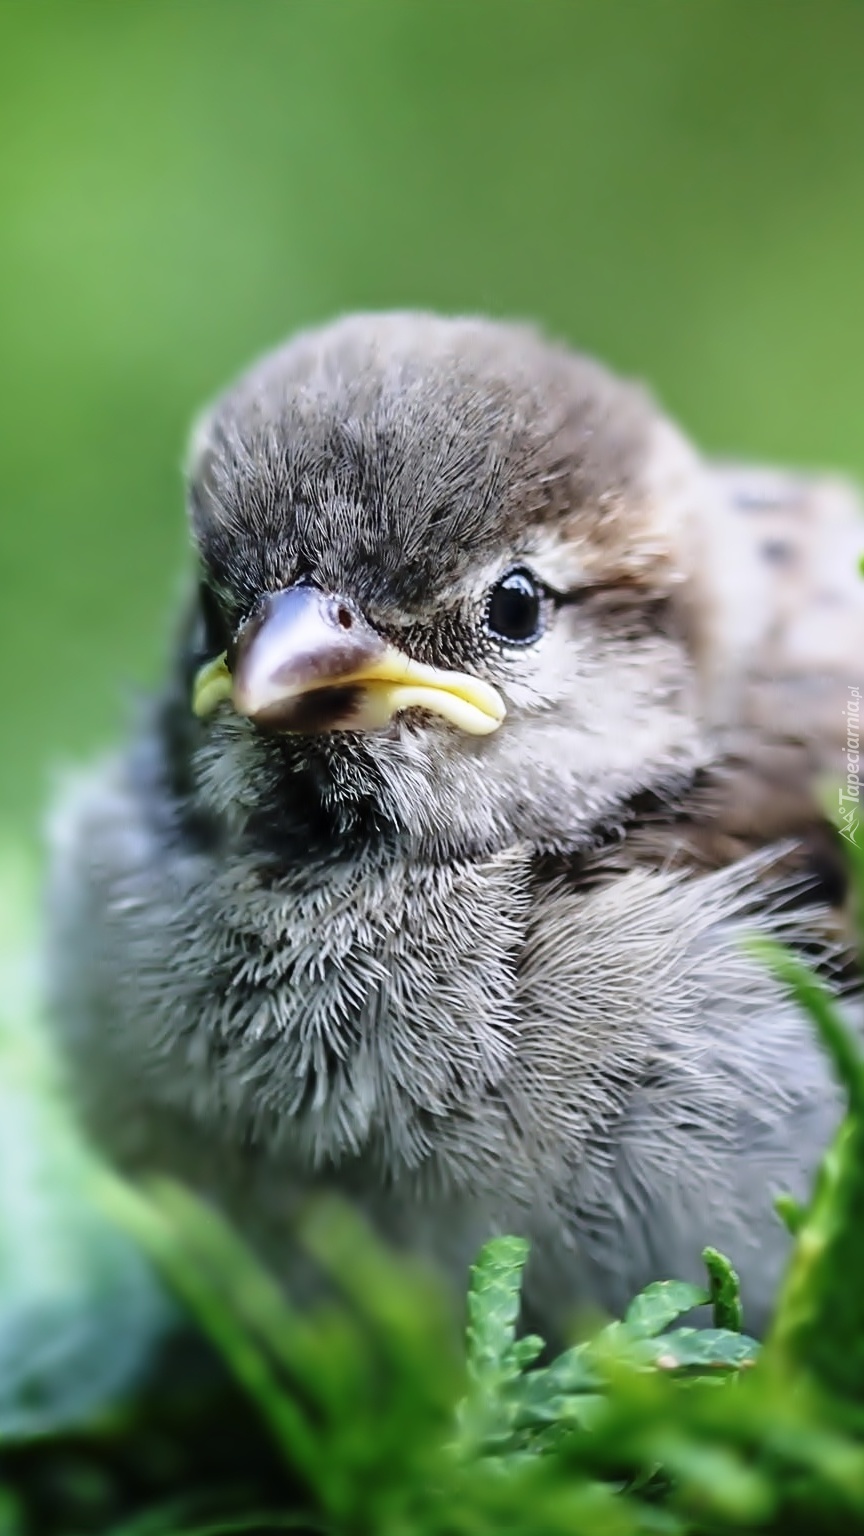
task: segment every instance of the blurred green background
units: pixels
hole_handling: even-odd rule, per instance
[[[135,688],[157,677],[185,548],[179,466],[189,417],[235,370],[297,325],[359,306],[419,305],[527,316],[648,380],[707,448],[864,470],[861,408],[864,377],[864,5],[854,0],[258,0],[0,0],[0,630],[3,664],[0,841],[35,839],[53,771],[118,734]]]
[[[243,364],[297,326],[353,308],[416,305],[529,317],[649,382],[706,448],[864,471],[861,407],[864,378],[864,3],[860,0],[41,0],[0,0],[0,868],[0,1362],[9,1397],[8,1347],[22,1354],[18,1306],[80,1307],[111,1272],[118,1303],[141,1315],[138,1273],[80,1207],[81,1163],[33,1019],[32,937],[40,827],[56,773],[119,736],[137,691],[159,677],[186,548],[179,467],[190,417]],[[46,1401],[88,1379],[105,1338],[79,1327],[75,1348],[50,1364]]]

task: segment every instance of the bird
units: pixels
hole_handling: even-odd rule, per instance
[[[864,672],[861,496],[844,477],[707,458],[644,388],[523,322],[386,312],[350,315],[300,333],[252,365],[198,417],[187,454],[186,496],[194,559],[162,686],[141,707],[121,748],[69,778],[51,814],[46,910],[47,999],[55,1039],[86,1134],[126,1176],[174,1176],[221,1209],[301,1301],[316,1291],[296,1230],[310,1199],[336,1193],[388,1243],[436,1269],[459,1294],[480,1244],[502,1232],[529,1239],[525,1309],[550,1338],[564,1338],[585,1308],[621,1315],[633,1293],[656,1279],[700,1280],[704,1246],[721,1248],[739,1272],[748,1331],[766,1330],[790,1240],[772,1205],[781,1191],[803,1201],[843,1109],[807,1018],[745,943],[754,932],[784,939],[845,980],[849,1018],[860,1020],[859,984],[850,970],[842,839],[826,806],[826,784],[854,786],[850,757]]]

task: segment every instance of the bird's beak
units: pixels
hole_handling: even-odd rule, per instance
[[[374,730],[386,726],[399,712],[414,707],[434,712],[469,734],[482,735],[495,731],[505,716],[504,704],[494,687],[468,674],[439,669],[414,661],[382,638],[348,600],[304,584],[268,595],[239,631],[230,664],[227,653],[199,669],[193,688],[193,710],[199,717],[209,714],[222,702],[230,699],[236,711],[266,729],[307,734],[325,731]]]

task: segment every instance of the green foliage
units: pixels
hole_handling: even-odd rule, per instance
[[[785,1205],[796,1240],[771,1333],[761,1350],[743,1331],[737,1276],[724,1256],[707,1248],[705,1288],[673,1281],[649,1285],[617,1319],[551,1360],[541,1339],[517,1333],[526,1242],[506,1236],[486,1244],[470,1274],[464,1354],[437,1288],[424,1273],[386,1254],[350,1211],[330,1202],[311,1209],[298,1236],[321,1276],[321,1303],[300,1312],[219,1216],[170,1183],[136,1191],[76,1154],[89,1196],[85,1244],[98,1273],[115,1277],[94,1291],[75,1328],[38,1311],[59,1365],[42,1375],[36,1415],[22,1362],[45,1341],[33,1327],[18,1332],[18,1349],[0,1357],[0,1536],[196,1536],[288,1530],[348,1536],[490,1536],[501,1531],[539,1536],[720,1536],[726,1532],[850,1534],[864,1530],[864,1059],[827,990],[794,956],[764,943],[759,951],[811,1016],[846,1092],[849,1109],[806,1209]],[[149,1332],[151,1363],[94,1385],[100,1335],[121,1351],[139,1338],[141,1291],[125,1282],[147,1253],[189,1323],[169,1334],[170,1314],[160,1296],[161,1330]],[[711,1306],[712,1327],[688,1326],[689,1311]],[[35,1274],[34,1297],[47,1295],[49,1276]],[[864,886],[861,858],[852,868],[859,899]]]
[[[857,1406],[864,1425],[864,1054],[844,1024],[838,1005],[823,982],[793,954],[770,941],[758,940],[751,945],[809,1013],[847,1097],[847,1116],[821,1166],[808,1210],[802,1211],[785,1206],[784,1214],[798,1240],[781,1292],[770,1343],[771,1360],[788,1373],[806,1372],[831,1396]],[[853,908],[859,919],[864,915],[864,850],[847,841]]]
[[[822,1353],[790,1365],[782,1323],[760,1357],[753,1341],[721,1322],[734,1320],[738,1304],[733,1274],[724,1260],[709,1253],[709,1289],[671,1282],[647,1287],[624,1316],[549,1363],[539,1363],[541,1340],[517,1337],[520,1283],[528,1248],[520,1239],[502,1238],[487,1244],[471,1274],[466,1360],[459,1362],[446,1312],[428,1281],[385,1255],[349,1211],[328,1204],[313,1212],[302,1236],[332,1288],[331,1300],[311,1314],[299,1313],[219,1217],[174,1186],[160,1183],[144,1195],[98,1171],[95,1192],[101,1205],[145,1247],[226,1368],[220,1372],[213,1355],[143,1388],[135,1405],[33,1440],[6,1430],[6,1528],[10,1533],[96,1531],[128,1536],[290,1529],[426,1536],[448,1532],[602,1533],[857,1530],[864,1516],[864,1456],[855,1415],[808,1384]],[[714,1328],[673,1327],[684,1312],[707,1301],[716,1290]],[[849,1139],[843,1137],[836,1157],[845,1169]],[[849,1348],[839,1332],[833,1349]]]
[[[703,1250],[703,1260],[709,1273],[710,1298],[714,1311],[715,1321],[718,1327],[740,1332],[743,1326],[743,1310],[740,1297],[740,1288],[738,1275],[724,1255],[710,1247]]]

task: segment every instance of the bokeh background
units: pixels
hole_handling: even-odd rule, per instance
[[[333,0],[0,0],[0,632],[3,684],[0,837],[34,842],[53,773],[119,733],[134,689],[157,677],[185,547],[179,466],[188,422],[199,405],[247,360],[297,326],[352,308],[415,305],[527,317],[648,381],[706,448],[864,470],[864,5],[856,0]]]
[[[706,449],[864,471],[864,3],[860,0],[157,0],[0,0],[0,1237],[0,1417],[18,1407],[16,1367],[43,1373],[35,1400],[81,1410],[81,1392],[122,1366],[117,1339],[144,1349],[140,1270],[83,1200],[82,1154],[34,1019],[38,982],[38,853],[45,810],[56,775],[119,736],[138,692],[159,678],[186,552],[180,469],[187,426],[196,409],[240,367],[295,327],[356,307],[420,306],[526,317],[648,381]]]

